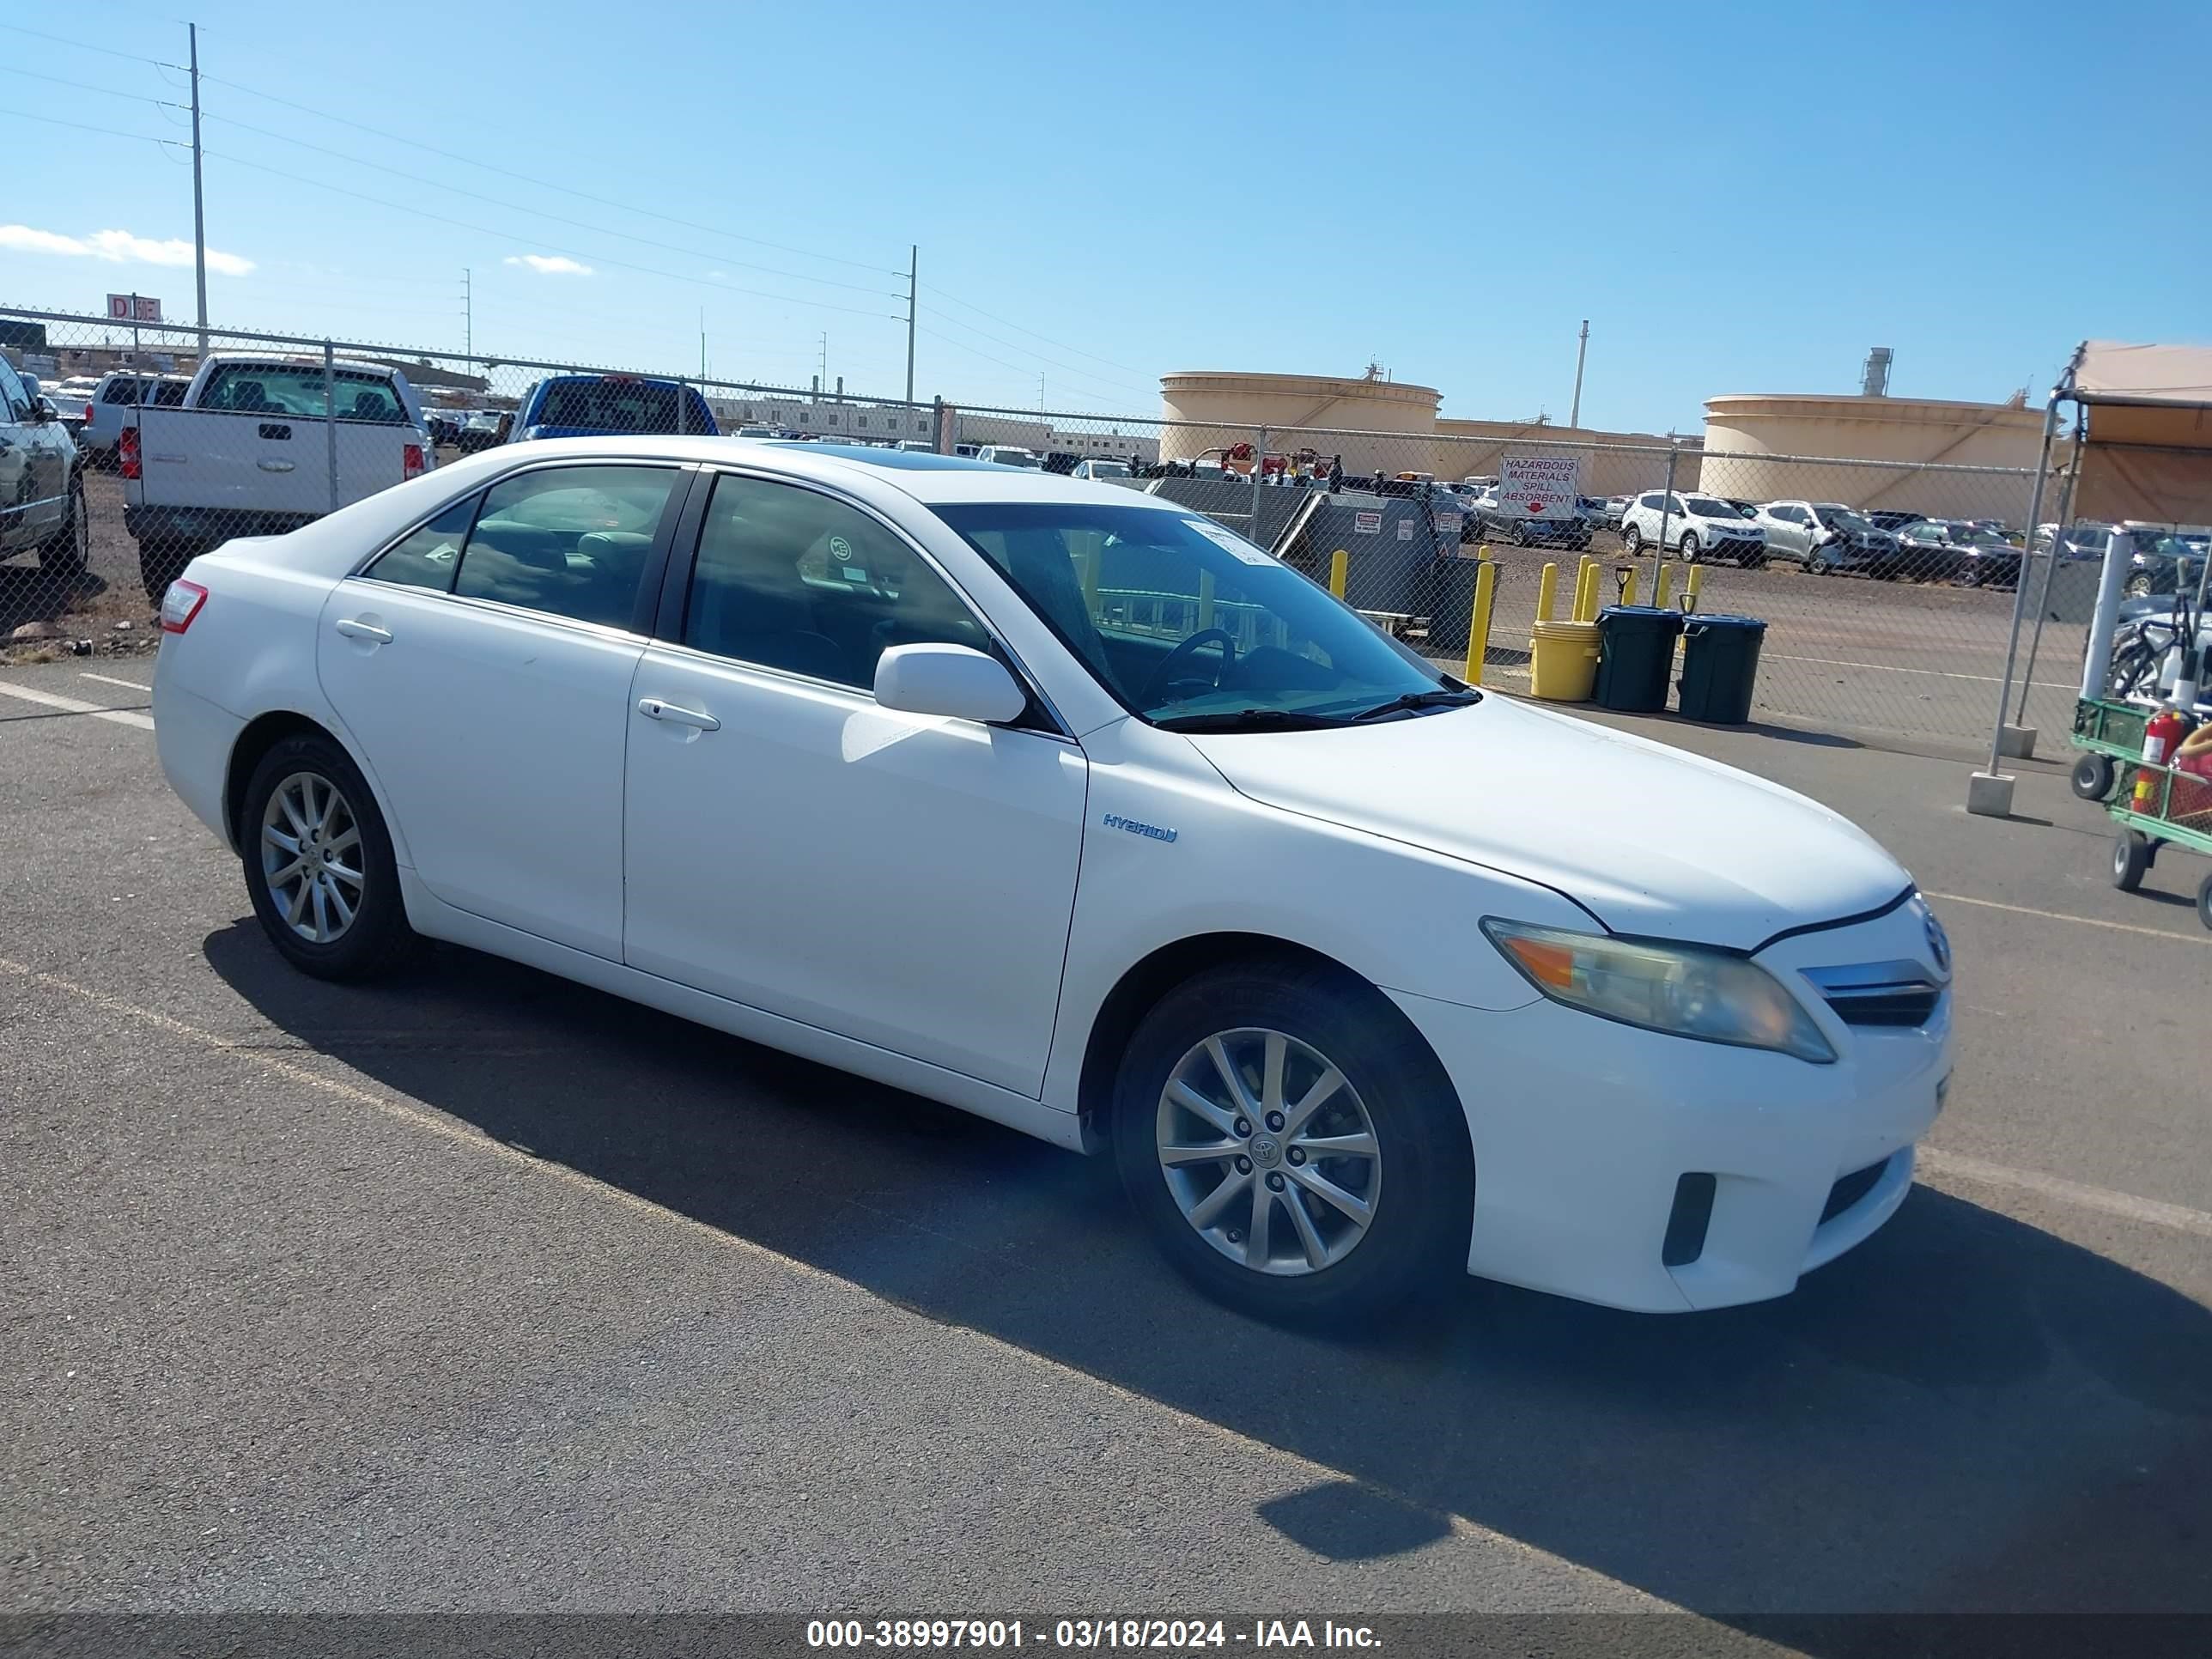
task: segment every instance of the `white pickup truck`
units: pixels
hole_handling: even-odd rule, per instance
[[[156,601],[195,555],[234,537],[283,533],[430,469],[436,464],[419,399],[402,373],[382,364],[321,357],[222,354],[206,358],[176,407],[140,406],[129,409],[116,453],[125,490],[125,529],[137,542],[147,594]]]

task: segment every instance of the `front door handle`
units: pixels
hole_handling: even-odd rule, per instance
[[[336,631],[343,636],[378,644],[390,643],[394,637],[389,630],[365,622],[352,619],[341,619],[335,623]]]
[[[637,705],[638,712],[648,719],[692,727],[703,732],[719,731],[720,722],[717,718],[705,712],[691,710],[671,704],[661,699],[648,696],[640,700]]]

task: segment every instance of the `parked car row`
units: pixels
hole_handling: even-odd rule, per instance
[[[1863,512],[1839,502],[1799,500],[1757,503],[1698,492],[1659,491],[1611,498],[1590,515],[1593,521],[1616,528],[1632,556],[1650,546],[1694,563],[1709,557],[1728,558],[1749,569],[1775,560],[1795,563],[1812,574],[1955,581],[1966,586],[2010,586],[2018,580],[2023,552],[1998,520],[1936,518],[1893,510]]]

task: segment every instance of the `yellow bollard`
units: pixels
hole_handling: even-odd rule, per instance
[[[1202,569],[1200,574],[1197,607],[1197,628],[1200,630],[1209,629],[1215,625],[1216,596],[1214,577],[1212,572]]]
[[[1692,565],[1689,570],[1683,595],[1683,609],[1686,611],[1693,611],[1698,608],[1704,572],[1703,565]]]
[[[1348,551],[1340,548],[1332,551],[1328,585],[1330,592],[1340,599],[1345,599],[1348,576]]]
[[[1654,606],[1662,609],[1668,607],[1673,568],[1672,565],[1662,563],[1659,568],[1656,580],[1652,603]]]
[[[1463,677],[1468,684],[1476,686],[1482,684],[1488,636],[1491,628],[1497,565],[1487,559],[1479,563],[1471,615],[1469,639]]]
[[[1559,568],[1555,562],[1547,562],[1541,568],[1535,605],[1535,617],[1537,620],[1552,621]]]
[[[1571,620],[1577,622],[1589,621],[1594,617],[1596,607],[1596,581],[1600,563],[1595,556],[1583,555],[1579,563],[1575,593],[1575,605]]]
[[[1099,602],[1099,570],[1101,560],[1101,549],[1095,545],[1085,550],[1079,562],[1081,584],[1087,611],[1095,622],[1102,618]]]
[[[1619,603],[1625,605],[1633,605],[1637,604],[1638,572],[1632,567],[1627,568],[1626,583],[1620,586]]]

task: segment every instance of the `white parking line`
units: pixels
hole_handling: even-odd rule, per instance
[[[1915,1154],[1919,1170],[1971,1182],[2030,1192],[2080,1207],[2212,1239],[2212,1214],[2178,1205],[2139,1197],[2033,1171],[2014,1169],[1923,1146]]]
[[[113,709],[106,706],[0,682],[0,696],[13,697],[67,713],[82,714],[149,731],[153,730],[155,723],[149,715],[139,711]]]
[[[2129,924],[1948,893],[1927,891],[1925,897],[2039,918],[2088,926],[2169,940],[2187,945],[2212,945],[2212,935],[2198,932],[2179,932]]]
[[[115,686],[125,688],[150,694],[152,687],[139,683],[86,672],[81,672],[79,678]]]
[[[2001,678],[1946,671],[1938,671],[1892,665],[1883,665],[1790,655],[1770,652],[1764,653],[1765,659],[1846,667],[1878,672],[1913,674],[1989,684],[2002,684]],[[2078,690],[2070,683],[2033,682],[2034,689]]]

